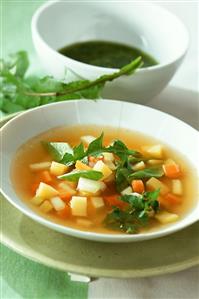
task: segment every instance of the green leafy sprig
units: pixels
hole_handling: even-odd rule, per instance
[[[99,99],[101,91],[107,81],[111,81],[123,75],[129,75],[135,72],[135,70],[141,66],[142,62],[140,57],[125,66],[118,71],[108,75],[104,75],[93,81],[83,80],[68,83],[56,80],[51,76],[46,76],[42,78],[35,76],[31,76],[27,77],[26,75],[29,65],[28,54],[23,50],[11,55],[8,60],[0,59],[0,111],[5,114],[9,114],[47,104],[54,102],[75,99],[80,99],[84,98],[91,99]]]

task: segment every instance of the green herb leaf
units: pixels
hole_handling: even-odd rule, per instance
[[[152,168],[146,168],[142,170],[137,171],[129,175],[129,179],[139,179],[155,177],[158,178],[163,176],[164,175],[164,171],[163,171],[162,167],[156,167]]]
[[[73,171],[71,172],[58,177],[59,179],[63,179],[71,181],[78,181],[80,177],[87,178],[93,180],[98,180],[102,178],[103,176],[103,174],[101,172],[93,170],[83,170],[81,171]]]
[[[63,159],[66,154],[68,155],[69,154],[71,158],[73,151],[69,144],[64,142],[42,142],[42,143],[44,146],[49,152],[52,156],[55,161],[59,162]]]
[[[84,158],[86,153],[85,154],[83,143],[80,143],[78,146],[74,147],[73,152],[75,162],[76,160],[80,160]]]
[[[103,144],[103,138],[104,134],[102,133],[99,137],[94,140],[89,144],[86,154],[87,156],[91,155],[94,156],[98,155],[103,152],[104,149]]]
[[[116,179],[116,188],[118,192],[120,192],[126,188],[129,184],[128,177],[130,173],[128,169],[123,167],[121,167],[119,166],[116,170],[115,181]]]
[[[123,231],[127,233],[137,233],[141,227],[145,226],[149,221],[151,214],[155,214],[159,208],[159,204],[157,200],[160,190],[156,190],[151,192],[146,192],[141,195],[129,194],[131,195],[124,195],[120,197],[120,201],[121,199],[130,205],[124,210],[118,208],[114,208],[106,217],[103,223],[110,228]]]
[[[137,68],[141,66],[141,57],[135,60],[118,71],[107,75],[102,76],[93,81],[83,80],[67,83],[63,81],[56,81],[52,76],[47,76],[40,78],[36,76],[26,77],[26,73],[29,65],[27,52],[21,51],[11,55],[8,60],[0,59],[0,93],[2,100],[1,99],[0,111],[7,114],[32,108],[54,102],[75,99],[80,99],[84,98],[91,99],[96,99],[100,98],[100,93],[106,82],[111,81],[123,75],[128,75],[133,73]]]

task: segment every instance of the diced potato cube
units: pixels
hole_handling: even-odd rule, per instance
[[[172,181],[172,193],[176,195],[181,195],[183,194],[183,190],[182,183],[179,179],[175,179],[173,180]]]
[[[38,163],[30,164],[29,166],[32,171],[37,171],[46,170],[50,168],[51,164],[51,162],[42,162]]]
[[[78,218],[76,221],[77,224],[85,227],[91,227],[93,224],[90,220]]]
[[[172,158],[171,160],[170,158],[166,160],[164,164],[169,165],[176,165],[176,163]]]
[[[133,193],[132,187],[130,186],[128,186],[128,187],[124,189],[121,193],[123,195],[128,195],[132,193]]]
[[[87,216],[87,197],[75,196],[73,196],[70,202],[71,209],[73,217],[74,216]]]
[[[49,185],[42,182],[39,185],[38,189],[36,191],[36,197],[41,197],[45,199],[49,199],[54,196],[58,195],[58,191],[54,188]]]
[[[148,146],[144,146],[141,148],[144,153],[154,158],[162,158],[163,156],[163,149],[162,145],[157,144],[159,145]]]
[[[132,166],[134,167],[132,167],[134,171],[136,171],[141,170],[145,168],[145,163],[142,161],[139,162],[134,165]]]
[[[69,167],[63,164],[53,161],[52,161],[50,169],[50,173],[53,175],[57,176],[62,175],[68,171]]]
[[[108,152],[106,152],[102,153],[102,154],[104,158],[104,161],[107,162],[113,162],[114,160],[115,159],[113,154]]]
[[[44,200],[44,198],[36,196],[34,197],[29,201],[33,204],[39,206]]]
[[[58,197],[54,197],[50,199],[51,202],[53,206],[56,211],[59,211],[64,209],[66,205],[64,201],[59,197],[57,196]]]
[[[74,195],[78,192],[69,185],[65,182],[62,182],[58,184],[58,188],[70,193],[72,195]]]
[[[79,170],[90,170],[93,169],[84,163],[78,160],[77,159],[75,166],[76,169]]]
[[[100,190],[103,191],[105,190],[107,186],[106,185],[104,182],[100,181],[99,180],[100,186]]]
[[[40,206],[41,211],[45,213],[48,213],[53,210],[53,207],[51,203],[47,200],[45,200]]]
[[[111,161],[106,161],[105,164],[112,170],[116,170],[116,165]]]
[[[94,136],[87,135],[89,136],[81,136],[80,139],[83,143],[87,146],[93,141],[96,139]]]
[[[152,165],[156,165],[163,164],[163,160],[158,159],[160,160],[153,159],[149,159],[151,160],[148,160],[148,164]]]
[[[100,160],[94,165],[93,169],[97,171],[102,172],[103,176],[102,180],[103,179],[106,179],[108,176],[112,174],[112,170],[102,161]]]
[[[104,207],[104,202],[102,197],[91,197],[91,202],[93,206],[97,209]]]
[[[104,179],[104,182],[107,183],[113,182],[115,179],[115,173],[113,173],[109,176],[107,177],[109,178]]]
[[[164,195],[169,192],[169,189],[166,184],[162,183],[161,181],[156,178],[153,177],[149,179],[146,183],[146,187],[150,190],[154,190],[160,188],[160,194],[163,195]]]
[[[155,220],[156,218],[160,223],[165,224],[166,224],[177,221],[179,218],[180,217],[176,214],[167,212],[168,211],[162,211],[158,212],[155,216]]]
[[[103,189],[101,188],[104,188],[104,184],[102,187],[101,181],[96,181],[85,178],[83,178],[81,177],[78,182],[77,190],[78,189],[80,191],[88,192],[89,193],[94,194]]]

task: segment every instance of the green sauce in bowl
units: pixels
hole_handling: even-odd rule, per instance
[[[120,68],[129,63],[136,58],[140,56],[142,57],[143,63],[142,67],[147,67],[157,65],[158,63],[153,57],[139,49],[131,46],[119,43],[114,42],[102,41],[88,41],[82,42],[72,44],[68,46],[62,48],[58,50],[58,52],[68,57],[73,59],[87,64],[101,67],[112,68]]]

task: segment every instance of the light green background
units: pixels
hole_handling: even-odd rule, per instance
[[[13,252],[9,249],[2,245],[1,246],[1,295],[1,299],[16,299],[23,298],[46,299],[66,298],[73,299],[87,298],[87,285],[83,283],[77,283],[71,282],[67,274],[63,272],[57,271],[35,263],[24,258]],[[1,46],[1,56],[5,57],[11,53],[20,50],[27,50],[31,61],[31,72],[40,72],[39,64],[34,49],[31,37],[30,21],[33,14],[37,7],[45,1],[33,1],[29,0],[23,1],[13,0],[15,1],[4,0],[0,0],[1,6],[1,38],[0,42]]]

